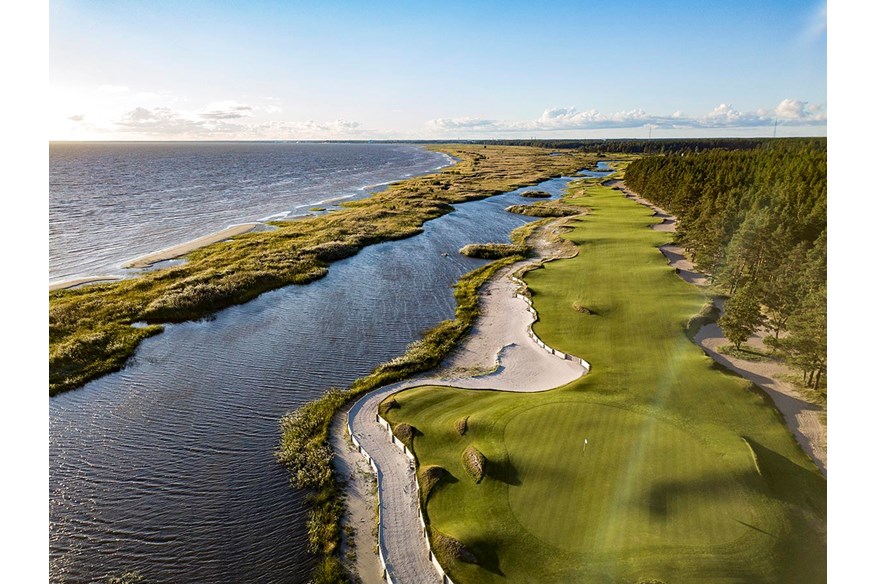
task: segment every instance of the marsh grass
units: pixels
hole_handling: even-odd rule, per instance
[[[468,257],[483,259],[497,259],[514,255],[527,256],[530,250],[528,246],[516,244],[488,243],[482,244],[469,244],[460,249],[459,253]]]
[[[391,184],[387,189],[368,198],[342,203],[337,211],[284,222],[273,222],[274,230],[248,233],[191,252],[184,264],[147,272],[131,279],[49,292],[49,395],[77,387],[92,379],[122,368],[144,338],[162,332],[162,324],[201,319],[221,309],[252,300],[264,292],[293,284],[303,285],[326,275],[329,263],[354,255],[367,245],[410,237],[423,231],[423,223],[452,211],[452,204],[485,198],[578,170],[592,160],[592,155],[552,157],[546,149],[523,147],[445,145],[431,147],[459,159],[455,165],[432,174]],[[131,324],[142,320],[152,326],[133,330]]]

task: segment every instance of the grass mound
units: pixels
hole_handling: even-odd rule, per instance
[[[432,529],[432,546],[435,553],[445,564],[448,560],[462,562],[470,564],[478,564],[478,559],[470,549],[458,540],[445,534]]]
[[[486,472],[487,459],[482,453],[473,446],[469,445],[464,451],[462,455],[463,460],[463,464],[467,472],[476,483],[480,483]]]
[[[429,465],[421,468],[419,475],[422,498],[424,502],[428,500],[429,495],[441,480],[443,478],[447,475],[447,471],[443,467],[436,465]]]
[[[468,257],[483,259],[498,259],[517,255],[524,256],[528,254],[529,250],[528,246],[515,244],[487,243],[482,244],[468,244],[460,249],[459,253]]]
[[[399,423],[393,428],[393,432],[397,439],[398,439],[410,450],[412,450],[413,444],[413,439],[417,431],[416,428],[406,423]]]
[[[701,328],[710,324],[716,323],[721,315],[720,311],[711,299],[701,309],[698,313],[689,319],[685,328],[685,334],[690,340],[694,340],[697,334]]]
[[[598,314],[592,309],[588,307],[583,305],[576,301],[572,306],[575,311],[583,314],[592,315]]]
[[[583,212],[581,208],[553,205],[511,205],[505,210],[514,213],[528,216],[541,217],[563,217],[577,215]]]
[[[544,191],[531,190],[520,193],[520,197],[531,198],[549,198],[553,195]]]
[[[454,424],[455,429],[459,436],[465,436],[468,429],[468,424],[469,416],[464,416],[464,417],[457,419]]]
[[[386,418],[387,414],[390,410],[399,408],[400,406],[398,402],[394,396],[390,396],[379,404],[378,408],[378,412],[382,417]]]

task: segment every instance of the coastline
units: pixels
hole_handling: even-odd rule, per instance
[[[571,173],[592,162],[592,155],[582,154],[566,157],[552,157],[545,148],[456,145],[449,144],[434,148],[459,159],[458,163],[439,172],[400,181],[367,198],[346,202],[337,211],[274,224],[278,229],[250,233],[202,247],[195,257],[181,265],[140,273],[136,277],[101,286],[50,292],[50,394],[70,390],[105,374],[122,368],[147,332],[133,333],[130,324],[141,321],[154,325],[200,319],[222,309],[248,301],[265,292],[293,284],[306,284],[326,275],[332,262],[354,255],[363,247],[384,241],[403,239],[422,232],[424,223],[453,211],[452,204],[481,199]],[[98,307],[97,311],[82,312],[84,306]]]
[[[201,248],[251,231],[263,223],[257,222],[252,222],[229,226],[223,230],[166,248],[134,259],[122,265],[123,268],[146,268],[158,262],[175,259]]]
[[[284,211],[270,212],[265,216],[253,219],[252,215],[238,218],[229,217],[227,221],[238,221],[221,228],[221,224],[207,227],[214,230],[192,239],[164,242],[156,245],[154,249],[141,251],[139,256],[118,258],[112,266],[108,264],[97,273],[75,268],[63,270],[67,273],[49,277],[49,292],[79,287],[95,283],[104,283],[128,279],[138,276],[142,270],[153,267],[156,263],[179,258],[191,252],[235,236],[254,231],[272,229],[271,221],[291,221],[341,210],[345,203],[366,199],[384,190],[390,185],[410,179],[432,174],[455,164],[458,160],[449,154],[420,145],[410,145],[421,150],[429,150],[442,157],[437,165],[400,174],[395,178],[375,183],[361,184],[351,189],[346,188],[335,195],[318,195],[312,199],[299,203]],[[312,207],[331,207],[314,214]],[[248,224],[250,229],[243,229]]]

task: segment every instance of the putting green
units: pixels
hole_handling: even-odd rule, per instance
[[[611,553],[653,545],[714,545],[727,543],[744,535],[753,520],[741,487],[722,463],[722,458],[687,432],[654,418],[618,408],[585,403],[545,404],[517,414],[505,427],[504,441],[521,483],[508,489],[510,507],[521,525],[544,543],[572,552]]]

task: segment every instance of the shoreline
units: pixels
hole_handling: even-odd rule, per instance
[[[139,257],[129,261],[121,266],[126,269],[135,268],[147,268],[158,262],[175,259],[201,248],[251,231],[263,223],[259,222],[251,222],[228,226],[222,230],[148,254]]]
[[[574,172],[592,161],[590,155],[577,154],[560,160],[537,148],[493,146],[476,148],[469,145],[446,144],[440,151],[460,159],[455,165],[435,173],[400,181],[373,195],[345,205],[333,213],[312,215],[283,224],[277,221],[275,230],[254,233],[201,248],[195,260],[167,270],[146,271],[117,283],[78,289],[74,295],[62,289],[50,293],[50,395],[71,390],[93,379],[122,368],[144,338],[156,333],[161,324],[201,319],[229,306],[245,303],[263,293],[290,285],[303,285],[325,276],[333,262],[355,255],[361,248],[381,242],[411,237],[424,231],[424,223],[453,211],[455,204],[481,199]],[[141,321],[157,326],[133,333],[129,324]],[[97,311],[82,311],[85,306],[97,307]]]
[[[410,145],[413,147],[431,151],[444,158],[438,165],[419,172],[408,173],[402,176],[377,183],[371,183],[358,186],[349,194],[333,196],[323,196],[318,200],[297,204],[289,210],[275,212],[258,219],[235,223],[197,238],[177,243],[131,258],[119,260],[114,269],[133,270],[125,274],[96,274],[82,273],[59,277],[49,281],[49,291],[63,290],[91,284],[119,281],[139,275],[139,271],[164,261],[177,259],[193,251],[238,235],[271,227],[269,222],[280,221],[290,221],[339,210],[344,202],[366,199],[380,192],[392,184],[435,173],[456,164],[459,160],[444,152],[431,149],[423,145]],[[315,213],[308,210],[315,206],[329,206],[338,208]],[[242,227],[249,225],[249,229],[243,230]]]
[[[558,236],[568,219],[559,218],[540,225],[528,239],[537,255],[502,268],[486,282],[478,295],[479,315],[470,333],[445,359],[438,368],[406,380],[381,387],[346,405],[332,420],[330,440],[335,456],[335,472],[350,479],[343,486],[346,504],[342,526],[355,528],[356,569],[364,584],[383,582],[384,564],[393,569],[393,581],[441,582],[433,563],[427,541],[420,527],[419,494],[415,472],[376,417],[378,404],[387,396],[401,390],[426,385],[440,385],[487,391],[532,392],[548,391],[572,382],[590,371],[579,363],[553,354],[527,333],[536,318],[529,304],[517,294],[521,285],[514,275],[545,262],[577,255],[579,250]],[[393,528],[387,535],[381,528],[379,544],[371,532],[369,518],[373,521],[375,506],[365,476],[372,475],[371,460],[380,468],[380,526],[389,523]],[[387,550],[379,556],[363,552],[385,543]],[[398,576],[397,567],[414,572],[406,574],[410,580]],[[361,447],[352,445],[348,427]],[[407,558],[403,563],[392,560],[399,557]]]
[[[827,477],[827,455],[826,424],[822,419],[826,414],[826,409],[809,399],[781,377],[792,375],[794,371],[785,364],[772,359],[762,363],[744,360],[720,353],[719,347],[730,344],[717,323],[711,323],[699,329],[693,341],[717,363],[729,369],[754,384],[768,395],[798,444],[815,465],[823,476]],[[684,281],[702,288],[709,286],[706,277],[695,270],[695,265],[687,258],[687,250],[671,242],[659,248],[671,266]],[[655,211],[655,216],[664,220],[651,227],[656,231],[675,233],[677,218],[628,189],[621,179],[606,185],[616,187],[627,197]],[[763,346],[761,330],[745,342],[755,346]],[[715,299],[715,306],[723,313],[723,299]]]

